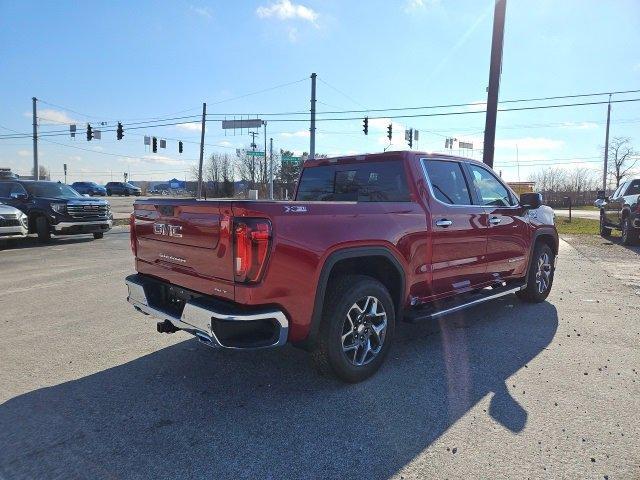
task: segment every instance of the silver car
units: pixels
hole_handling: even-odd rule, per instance
[[[0,202],[0,240],[15,238],[23,238],[27,236],[28,232],[28,218],[22,211],[13,207]]]

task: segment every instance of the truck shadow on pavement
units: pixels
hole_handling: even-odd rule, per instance
[[[304,352],[291,348],[252,352],[213,351],[190,339],[109,369],[76,380],[27,393],[0,404],[0,477],[8,479],[37,478],[345,478],[386,478],[398,472],[487,396],[491,398],[486,414],[515,434],[527,425],[527,412],[509,393],[504,383],[549,345],[558,327],[557,311],[552,304],[523,305],[512,296],[428,324],[400,325],[394,347],[379,373],[361,384],[348,385],[316,375]],[[452,455],[475,446],[471,444],[442,445],[442,455]],[[531,367],[542,376],[554,373]]]

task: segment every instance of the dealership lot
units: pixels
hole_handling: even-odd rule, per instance
[[[117,227],[97,241],[87,237],[60,238],[43,247],[31,239],[0,250],[0,325],[4,326],[0,344],[0,473],[1,479],[60,478],[463,478],[467,477],[572,478],[637,478],[640,474],[640,296],[640,279],[636,276],[640,251],[592,237],[575,237],[561,243],[559,268],[549,302],[537,305],[522,304],[513,296],[427,324],[402,325],[389,359],[377,375],[358,385],[346,385],[318,376],[305,353],[292,348],[244,353],[210,350],[184,334],[156,334],[154,320],[134,312],[127,302],[123,278],[134,270],[127,228]]]

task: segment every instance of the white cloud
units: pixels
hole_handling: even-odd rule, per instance
[[[199,122],[192,122],[188,123],[183,123],[176,125],[176,128],[188,131],[201,132],[201,123]]]
[[[473,102],[468,106],[467,107],[467,111],[476,112],[486,110],[486,101],[477,101]]]
[[[27,157],[31,156],[32,152],[28,150],[22,149],[17,151],[17,155],[21,157]]]
[[[301,131],[291,132],[284,132],[280,133],[280,136],[287,138],[295,137],[299,137],[306,138],[310,137],[310,132],[307,130],[299,130]],[[320,134],[316,134],[317,137]]]
[[[525,138],[503,139],[497,139],[495,143],[496,148],[508,148],[515,149],[517,145],[518,150],[553,150],[562,148],[564,145],[564,141],[541,137],[523,137]]]
[[[423,10],[429,7],[439,4],[439,0],[406,0],[404,3],[404,12],[409,13],[414,12],[419,10]]]
[[[213,14],[212,10],[208,7],[197,7],[193,5],[190,5],[189,9],[191,12],[208,20],[210,20],[213,18]]]
[[[221,141],[217,144],[223,147],[232,147],[233,145],[233,143],[229,141],[225,140]]]
[[[598,126],[596,123],[592,122],[565,122],[559,127],[562,128],[568,129],[585,130],[589,130],[597,128]]]
[[[287,35],[290,42],[295,43],[298,39],[298,29],[295,27],[291,27],[288,29],[288,33]]]
[[[256,14],[261,18],[275,18],[281,20],[303,20],[315,24],[318,18],[318,13],[312,9],[303,5],[293,3],[289,0],[281,0],[268,6],[261,6],[256,9]]]
[[[60,125],[79,124],[83,123],[76,120],[69,116],[63,111],[51,109],[39,109],[37,115],[39,120],[39,124],[55,124]],[[25,112],[24,116],[28,118],[32,118],[32,112]]]

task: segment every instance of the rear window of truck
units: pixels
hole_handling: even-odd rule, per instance
[[[410,197],[403,165],[401,161],[385,161],[381,162],[370,162],[358,164],[326,165],[304,168],[300,181],[296,200],[303,201],[346,201],[369,202],[405,202],[410,201]]]

